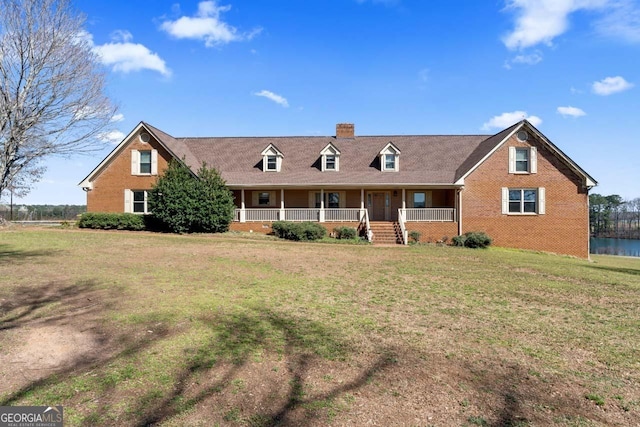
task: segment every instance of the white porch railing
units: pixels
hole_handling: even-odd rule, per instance
[[[294,221],[299,222],[304,221],[319,222],[359,222],[363,219],[359,208],[329,208],[322,210],[318,208],[289,208],[285,209],[269,208],[252,208],[250,209],[244,209],[244,216],[241,209],[236,209],[234,213],[234,221],[239,222],[269,222],[281,220]],[[456,222],[456,212],[454,208],[410,208],[408,209],[399,209],[398,219],[400,223],[407,222]],[[401,216],[404,221],[400,221]]]
[[[314,208],[309,209],[305,208],[289,208],[284,210],[284,218],[283,220],[299,222],[308,221],[314,222],[319,221],[319,217],[320,209]]]
[[[321,217],[321,212],[324,212],[324,222],[359,222],[361,219],[361,210],[357,208],[331,208],[322,210],[318,208],[289,208],[285,209],[267,208],[259,208],[257,209],[244,209],[244,221],[249,222],[269,222],[283,220],[298,222],[306,221],[319,222]],[[236,209],[234,213],[234,221],[239,222],[243,222],[243,209]]]
[[[456,222],[456,214],[454,208],[410,208],[408,209],[404,209],[405,213],[405,221],[410,222]]]
[[[245,209],[245,218],[246,222],[260,222],[279,221],[279,209],[269,209],[263,208],[261,209]],[[236,211],[241,211],[241,209],[236,209]]]
[[[361,210],[357,208],[330,208],[324,209],[325,217],[325,222],[356,222],[360,221],[360,214]]]

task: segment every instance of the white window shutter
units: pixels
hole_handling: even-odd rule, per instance
[[[538,214],[545,214],[546,212],[546,194],[545,189],[544,187],[540,187],[539,189],[538,187]]]
[[[516,148],[514,147],[509,147],[509,162],[508,169],[509,173],[515,173],[516,167],[515,168]]]
[[[128,189],[124,189],[124,212],[126,213],[130,213],[133,211],[132,206],[132,191]]]
[[[151,151],[151,174],[153,175],[157,175],[158,173],[158,153],[155,149]]]
[[[530,173],[537,173],[537,148],[535,147],[530,147],[530,160],[529,158],[530,164]]]
[[[509,212],[509,189],[503,186],[502,191],[502,214],[508,214]]]
[[[138,150],[131,150],[131,174],[134,175],[139,175],[139,161],[140,157],[139,152]]]

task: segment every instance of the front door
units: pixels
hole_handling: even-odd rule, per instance
[[[389,221],[389,211],[390,198],[388,192],[369,192],[367,200],[369,216],[371,221]]]

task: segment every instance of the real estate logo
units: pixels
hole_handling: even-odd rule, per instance
[[[0,427],[63,427],[63,406],[13,406],[0,406]]]

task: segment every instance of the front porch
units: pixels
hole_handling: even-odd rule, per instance
[[[459,217],[459,190],[454,188],[436,189],[404,189],[314,190],[281,189],[249,190],[242,189],[233,191],[238,205],[234,215],[234,223],[243,227],[231,227],[240,229],[253,223],[261,223],[261,230],[270,230],[270,224],[275,221],[286,221],[301,222],[306,221],[323,223],[330,232],[334,226],[352,224],[371,240],[372,234],[370,222],[396,222],[402,230],[402,243],[407,244],[409,230],[416,228],[410,224],[427,223],[448,223],[447,230],[454,229]]]

